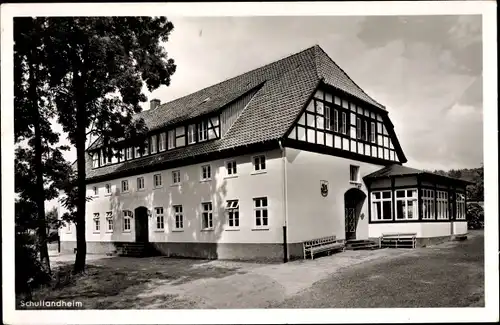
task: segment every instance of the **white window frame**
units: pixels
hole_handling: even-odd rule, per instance
[[[434,220],[436,219],[435,210],[435,205],[434,207],[435,202],[434,199],[435,193],[434,189],[430,189],[424,188],[422,189],[421,190],[421,196],[422,216],[422,220]]]
[[[253,172],[252,173],[254,174],[263,173],[267,171],[267,161],[266,156],[262,154],[263,155],[256,155],[252,157]]]
[[[255,228],[260,229],[268,229],[269,227],[269,201],[267,197],[260,197],[256,198],[253,198],[254,221],[254,224]],[[264,225],[264,221],[265,219],[267,224]],[[257,221],[258,219],[260,222],[260,226]],[[266,204],[264,206],[264,199]],[[256,203],[260,202],[260,204]]]
[[[131,232],[132,221],[132,211],[128,210],[124,210],[123,213],[123,232]],[[126,219],[128,222],[128,229],[126,226],[127,224]]]
[[[394,208],[392,202],[392,196],[393,194],[391,190],[382,190],[376,191],[371,192],[371,219],[373,222],[390,221],[394,219]],[[384,202],[389,202],[390,206],[390,219],[384,219]],[[376,207],[379,202],[380,206],[381,215],[379,216],[376,211],[377,211]],[[389,193],[389,197],[384,198],[384,193]],[[379,198],[376,198],[376,194],[379,194]]]
[[[207,181],[211,180],[211,165],[209,164],[205,164],[207,165],[202,165],[200,168],[200,181]]]
[[[375,143],[376,141],[376,132],[375,127],[376,129],[375,122],[371,122],[370,125],[371,126],[370,131],[370,141],[371,143]]]
[[[150,141],[151,145],[151,154],[153,154],[157,153],[157,135],[152,135],[151,138],[151,143]]]
[[[161,152],[165,151],[167,147],[167,133],[165,132],[161,132],[159,136],[158,151]]]
[[[124,193],[128,193],[130,191],[129,184],[128,180],[122,180],[121,183],[121,192]],[[125,186],[126,184],[126,190],[125,188],[124,184]]]
[[[164,231],[165,229],[165,225],[164,208],[162,207],[156,207],[154,208],[156,221],[155,224],[156,230]]]
[[[136,183],[138,192],[139,191],[143,191],[145,188],[145,181],[144,177],[140,176],[142,177],[138,177]],[[141,184],[142,186],[142,187],[140,186]]]
[[[200,142],[209,140],[208,139],[208,131],[209,127],[208,124],[208,120],[204,120],[199,123],[198,124],[197,130],[198,132],[198,141]]]
[[[360,117],[357,117],[356,120],[356,137],[359,141],[361,139],[362,135],[362,122]]]
[[[136,146],[135,149],[134,154],[134,158],[138,158],[142,157],[142,154],[140,152],[140,146]]]
[[[353,184],[359,184],[361,183],[360,174],[360,166],[356,165],[350,165],[349,172],[349,182]],[[355,173],[356,178],[355,180],[351,179],[351,172],[352,168],[355,168],[356,172]]]
[[[114,223],[113,216],[111,211],[107,211],[109,212],[106,212],[106,232],[110,233],[114,231]]]
[[[127,149],[126,147],[125,156],[125,160],[132,160],[133,158],[133,149],[132,147],[128,147]]]
[[[394,194],[395,196],[395,221],[414,220],[419,220],[418,199],[418,188],[409,188],[407,189],[396,189]],[[408,202],[413,202],[413,211],[414,213],[412,218],[408,218]],[[403,211],[404,215],[400,218],[397,206],[398,206],[398,202],[404,202]],[[415,195],[410,197],[408,195],[408,191],[414,191]],[[404,192],[404,197],[398,197],[398,192]]]
[[[234,199],[232,200],[227,200],[225,210],[226,210],[227,224],[228,229],[232,229],[233,230],[238,229],[240,228],[239,207],[239,201],[238,199]]]
[[[180,185],[181,183],[181,174],[180,170],[175,170],[171,172],[172,178],[172,185]]]
[[[457,215],[456,216],[456,220],[466,220],[466,213],[465,198],[465,194],[463,193],[457,192],[455,196],[456,196],[456,211]]]
[[[437,190],[436,193],[437,217],[437,220],[449,220],[448,197],[448,192],[443,190]]]
[[[162,174],[160,173],[158,173],[153,175],[153,184],[155,189],[161,188],[163,187]]]
[[[187,144],[192,144],[196,143],[196,124],[189,124],[187,128]]]
[[[106,195],[108,195],[112,194],[112,187],[110,183],[106,183],[105,185],[105,189]]]
[[[237,164],[236,160],[229,160],[225,162],[226,177],[234,177],[238,176]]]
[[[214,229],[213,222],[213,206],[212,202],[203,202],[202,205],[202,219],[201,217],[202,224],[201,226],[202,230],[212,230]],[[206,218],[206,222],[205,224],[205,220]]]
[[[99,213],[93,213],[93,232],[95,233],[99,233],[101,232],[100,215]]]
[[[332,110],[331,106],[327,105],[324,105],[325,128],[327,130],[332,130],[331,115],[331,110]]]
[[[95,152],[92,154],[93,168],[98,168],[100,166],[99,163],[99,156],[97,152]]]
[[[176,140],[175,129],[171,129],[173,130],[168,130],[167,139],[167,148],[168,150],[175,149]]]
[[[347,114],[346,112],[342,112],[342,119],[341,132],[342,134],[346,134],[348,133],[347,126]]]
[[[339,116],[338,112],[339,113],[338,109],[334,109],[334,120],[333,131],[335,132],[339,132]]]
[[[174,231],[183,231],[184,229],[183,207],[182,205],[181,205],[173,205],[172,208],[174,213],[173,216],[174,227],[173,228]]]

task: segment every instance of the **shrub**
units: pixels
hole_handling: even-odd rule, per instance
[[[466,218],[467,216],[468,229],[482,229],[484,225],[484,210],[479,204],[473,203],[467,205],[467,211]]]

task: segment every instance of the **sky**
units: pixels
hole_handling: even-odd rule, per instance
[[[404,152],[408,159],[407,166],[429,170],[479,167],[483,160],[482,37],[481,16],[476,15],[462,16],[340,16],[310,17],[167,17],[174,23],[174,30],[165,46],[171,58],[175,60],[177,68],[169,87],[161,87],[151,93],[145,91],[148,99],[157,98],[162,102],[167,102],[302,50],[317,44],[366,92],[377,101],[386,106]],[[76,156],[74,149],[65,156],[72,162]],[[148,102],[143,105],[144,110],[150,106]]]

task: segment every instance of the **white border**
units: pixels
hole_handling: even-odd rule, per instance
[[[435,322],[442,321],[453,322],[498,321],[498,196],[498,176],[497,109],[496,92],[497,88],[496,3],[492,1],[474,1],[450,2],[433,1],[429,2],[349,2],[327,3],[323,2],[307,3],[303,2],[275,3],[241,3],[230,5],[226,3],[159,3],[55,4],[7,4],[1,6],[2,50],[1,56],[2,96],[1,116],[2,130],[2,181],[3,291],[4,323],[68,324],[75,323],[100,324],[105,323],[127,324],[132,319],[140,319],[144,324],[163,323],[235,323],[242,322],[265,323],[317,323],[334,321],[347,323],[360,322]],[[256,15],[267,16],[286,15],[291,16],[336,15],[349,16],[358,15],[394,15],[481,14],[483,18],[483,30],[484,124],[485,210],[486,219],[485,240],[485,308],[467,308],[357,309],[231,310],[209,310],[93,311],[15,311],[13,295],[14,290],[13,271],[14,264],[13,237],[14,186],[13,179],[13,100],[12,16],[64,16],[113,15],[118,16],[135,15],[196,16],[245,16]]]

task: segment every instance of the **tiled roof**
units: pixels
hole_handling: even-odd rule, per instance
[[[317,86],[322,81],[382,109],[384,108],[360,89],[328,56],[319,46],[312,47],[295,54],[178,99],[161,105],[157,108],[139,113],[135,118],[143,118],[148,128],[152,130],[174,124],[221,109],[225,105],[260,86],[261,87],[222,139],[190,146],[134,160],[95,169],[88,163],[87,176],[92,178],[124,170],[133,169],[171,160],[175,160],[224,149],[278,139],[284,136]],[[97,140],[89,149],[97,148],[101,144]]]

